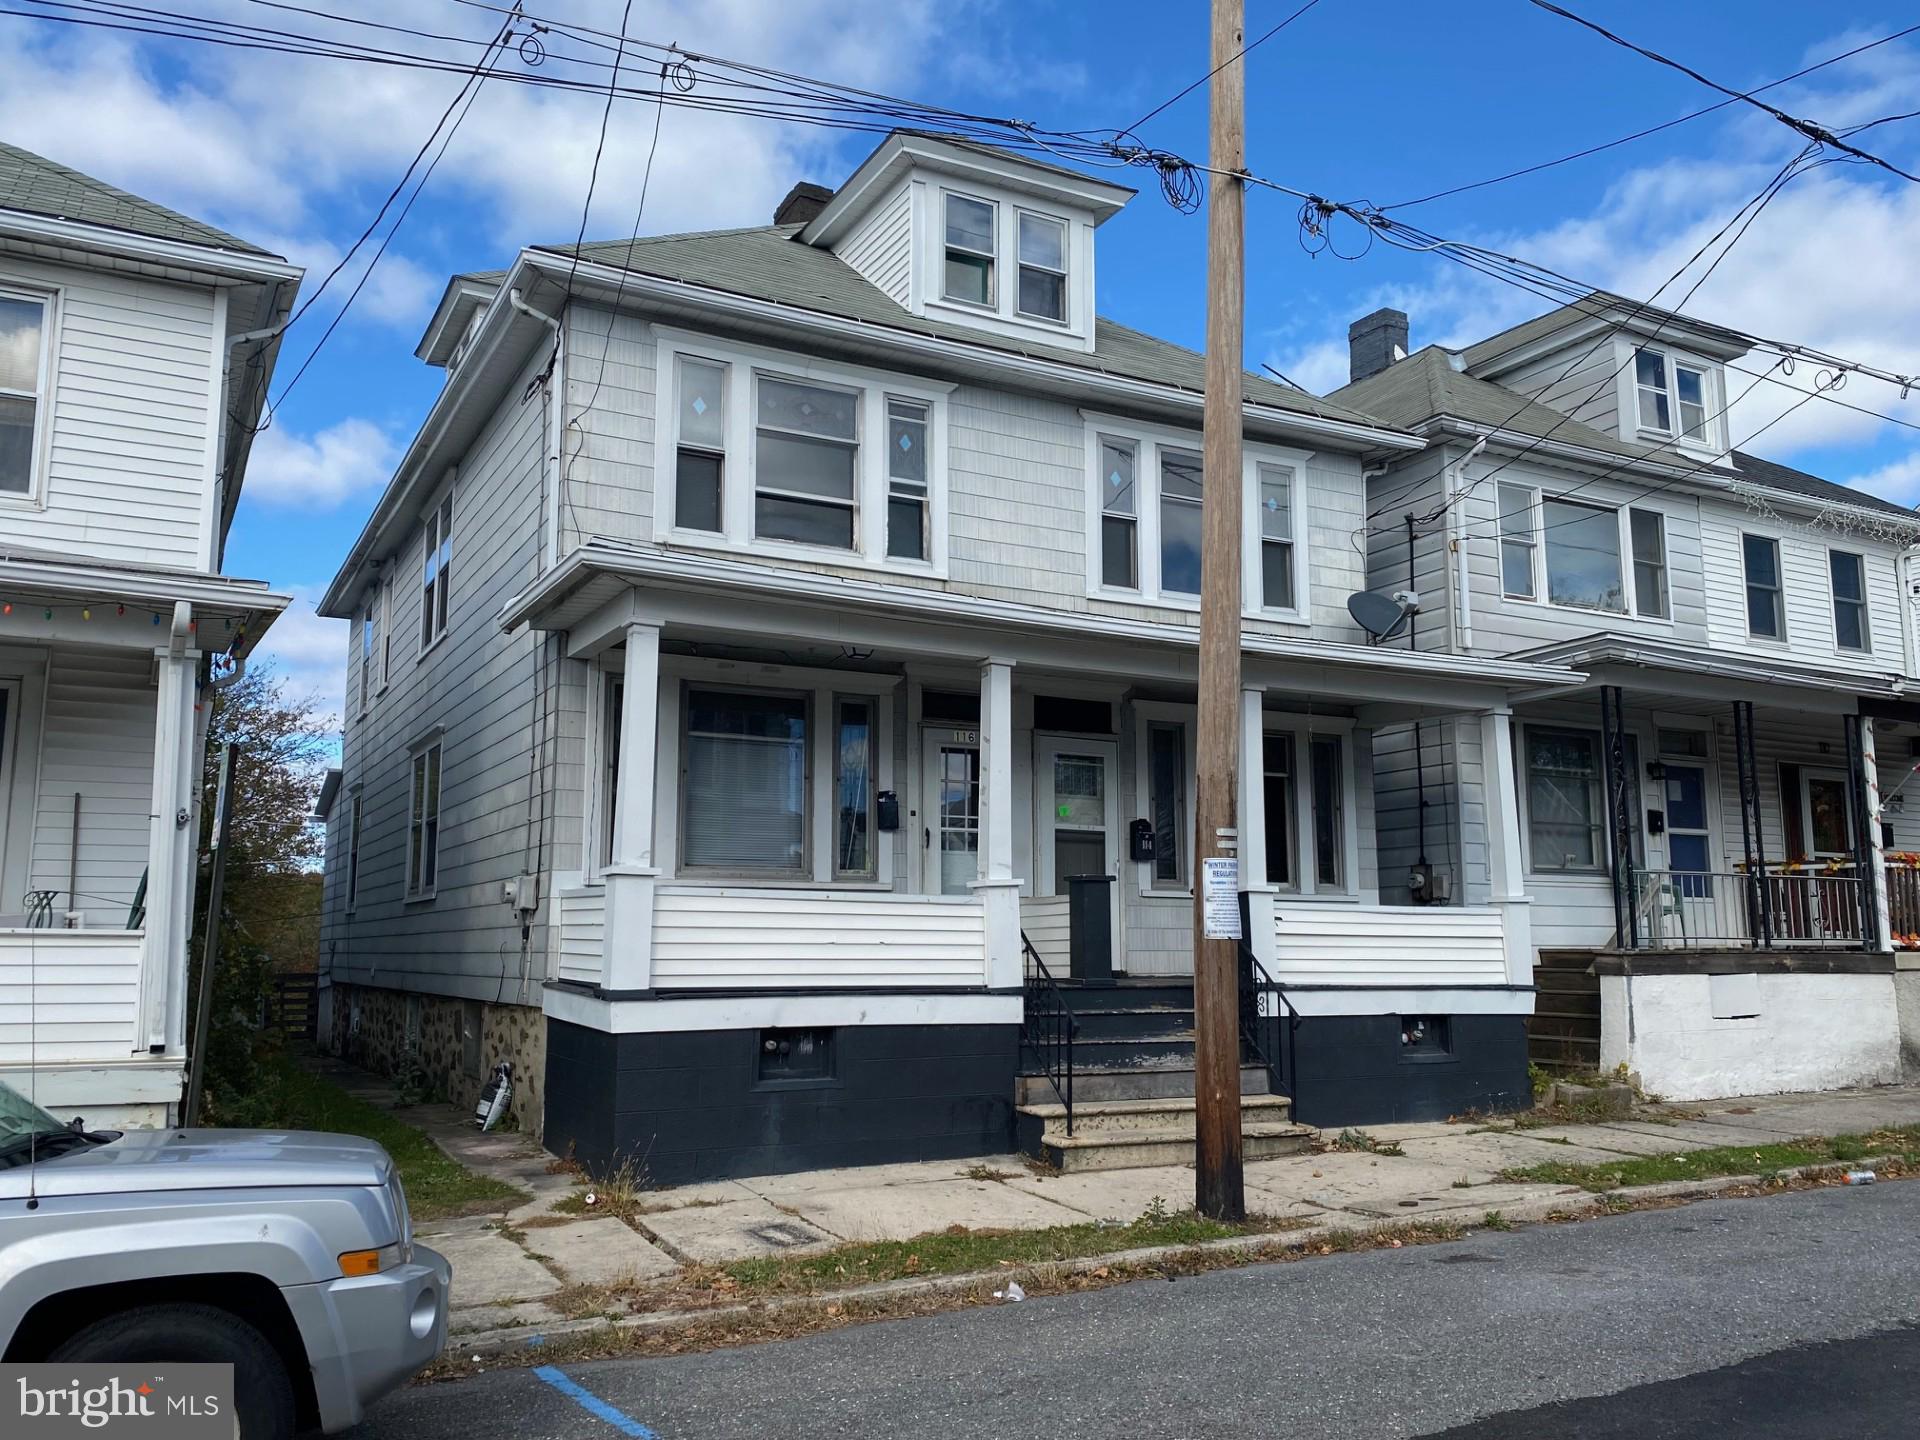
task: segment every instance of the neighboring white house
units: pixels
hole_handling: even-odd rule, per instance
[[[276,345],[300,279],[299,269],[219,231],[0,142],[0,1077],[54,1111],[101,1124],[169,1124],[180,1098],[206,685],[258,639],[288,598],[221,574],[222,552]]]
[[[332,802],[323,940],[335,1044],[371,1064],[414,1067],[468,1094],[498,1058],[517,1062],[521,1122],[597,1166],[628,1154],[660,1179],[1005,1149],[1021,1070],[1035,1069],[1036,1004],[1125,1011],[1083,1021],[1081,1067],[1127,1074],[1142,1094],[1190,1043],[1195,691],[1202,357],[1094,315],[1097,237],[1132,195],[1113,183],[962,141],[901,132],[886,139],[836,191],[796,186],[771,226],[522,251],[505,272],[455,277],[418,352],[447,384],[321,605],[353,623],[342,781]],[[1444,910],[1384,905],[1374,817],[1374,731],[1419,717],[1456,719],[1509,766],[1511,701],[1579,683],[1567,667],[1371,647],[1345,602],[1365,585],[1363,456],[1416,452],[1425,442],[1349,408],[1247,375],[1244,474],[1227,478],[1244,503],[1244,731],[1239,870],[1252,950],[1302,1018],[1288,1029],[1300,1117],[1320,1123],[1522,1102],[1533,958],[1509,788],[1466,797],[1494,884]],[[1083,907],[1075,962],[1067,902],[1073,875],[1104,887]],[[1085,983],[1109,962],[1127,981],[1116,993]]]
[[[1628,1065],[1655,1091],[1683,1099],[1897,1079],[1896,948],[1919,947],[1920,796],[1904,793],[1920,754],[1914,627],[1920,518],[1913,511],[1736,449],[1726,410],[1769,369],[1736,334],[1600,293],[1455,352],[1429,346],[1409,354],[1407,315],[1380,311],[1351,327],[1354,382],[1330,397],[1423,434],[1427,450],[1393,460],[1369,481],[1373,583],[1419,590],[1423,612],[1400,644],[1409,651],[1569,665],[1586,675],[1583,688],[1515,706],[1525,877],[1541,964],[1533,1051],[1541,1060]],[[1447,808],[1421,826],[1422,802],[1479,786],[1483,760],[1476,729],[1443,724],[1379,732],[1375,748],[1384,898],[1414,899],[1403,882],[1422,863],[1462,875],[1474,894],[1478,830]]]

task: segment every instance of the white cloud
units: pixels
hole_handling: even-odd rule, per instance
[[[1915,451],[1899,460],[1847,481],[1849,485],[1898,504],[1912,506],[1920,501],[1920,451]]]
[[[346,621],[321,618],[315,611],[323,586],[294,586],[292,604],[270,627],[252,658],[254,662],[270,662],[293,698],[315,697],[319,713],[336,729],[343,723],[345,682],[349,627]]]
[[[271,425],[255,439],[248,464],[245,493],[252,502],[308,510],[326,510],[385,484],[399,455],[399,447],[392,437],[367,420],[352,417],[326,427],[309,438],[293,433],[282,422]]]

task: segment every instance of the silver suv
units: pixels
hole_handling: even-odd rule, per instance
[[[0,1359],[8,1361],[233,1363],[239,1430],[245,1440],[281,1440],[305,1429],[340,1430],[360,1420],[365,1406],[430,1363],[445,1346],[450,1269],[445,1258],[415,1242],[403,1187],[386,1151],[366,1139],[321,1133],[197,1130],[90,1132],[63,1124],[0,1082]]]

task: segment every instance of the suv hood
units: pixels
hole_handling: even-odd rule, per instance
[[[392,1164],[379,1144],[359,1137],[316,1132],[216,1130],[131,1130],[114,1142],[42,1161],[35,1168],[35,1189],[44,1196],[221,1189],[297,1187],[377,1187],[385,1184]],[[26,1191],[28,1166],[0,1172],[0,1191]]]

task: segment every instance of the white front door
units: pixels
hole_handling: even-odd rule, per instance
[[[980,751],[977,731],[931,728],[925,732],[922,771],[925,783],[922,822],[924,888],[927,894],[965,895],[980,875]]]
[[[1067,881],[1075,875],[1120,875],[1120,821],[1117,788],[1117,747],[1113,741],[1036,737],[1034,794],[1036,803],[1034,895],[1067,895]],[[1123,971],[1118,882],[1107,886],[1111,898],[1114,969]]]

